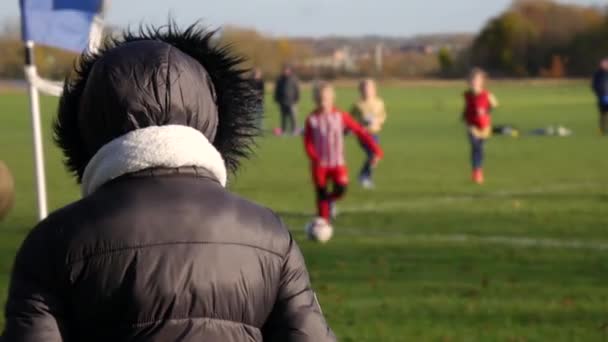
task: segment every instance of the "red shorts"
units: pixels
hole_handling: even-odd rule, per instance
[[[491,121],[491,116],[486,114],[487,115],[477,115],[473,117],[467,117],[467,124],[470,126],[474,126],[479,129],[484,129],[491,126],[492,122]]]
[[[326,187],[329,180],[336,184],[346,186],[349,181],[348,174],[348,170],[346,166],[340,166],[331,168],[316,166],[312,166],[313,180],[316,187]]]

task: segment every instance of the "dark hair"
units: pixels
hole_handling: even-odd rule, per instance
[[[256,111],[256,97],[248,76],[249,70],[241,67],[245,59],[233,53],[230,47],[218,45],[214,38],[216,31],[207,29],[196,23],[183,30],[179,29],[175,22],[159,27],[142,26],[135,32],[127,30],[118,37],[111,38],[95,53],[83,53],[76,64],[74,72],[66,81],[60,102],[57,117],[54,123],[54,140],[63,151],[66,167],[81,181],[86,166],[94,154],[86,149],[79,125],[79,113],[82,96],[90,74],[95,64],[109,51],[132,42],[151,40],[163,42],[171,45],[194,59],[203,66],[209,75],[215,91],[218,116],[217,132],[212,142],[224,158],[227,168],[233,172],[237,170],[241,160],[250,156],[254,142],[253,140],[258,134]]]

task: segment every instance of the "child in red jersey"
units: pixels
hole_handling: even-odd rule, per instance
[[[484,151],[484,143],[490,136],[492,131],[491,122],[491,112],[498,104],[496,99],[492,93],[485,89],[485,84],[487,79],[487,75],[482,69],[476,68],[471,71],[469,78],[469,89],[464,93],[465,103],[465,108],[463,114],[463,120],[467,126],[467,131],[471,148],[472,180],[476,183],[481,185],[484,181],[483,167]]]
[[[333,203],[344,195],[348,184],[348,172],[344,156],[344,132],[348,130],[352,132],[373,152],[374,157],[371,163],[375,166],[384,153],[369,133],[347,113],[336,108],[334,104],[335,94],[333,87],[327,83],[320,83],[314,90],[314,99],[316,106],[316,110],[310,114],[306,120],[304,136],[304,143],[306,152],[311,162],[312,176],[316,190],[318,215],[329,222]],[[327,189],[329,180],[334,184],[331,192]]]

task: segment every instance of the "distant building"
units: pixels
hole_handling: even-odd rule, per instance
[[[310,58],[301,62],[300,65],[311,68],[319,68],[336,70],[350,72],[357,72],[358,68],[356,62],[357,58],[351,52],[350,47],[346,46],[339,49],[337,49],[328,55],[323,55]]]

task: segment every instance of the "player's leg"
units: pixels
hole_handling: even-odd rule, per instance
[[[344,197],[346,193],[348,186],[349,179],[348,178],[348,171],[346,167],[342,166],[343,167],[337,167],[330,170],[328,177],[333,183],[332,192],[328,194],[329,198],[329,213],[332,218],[336,218],[338,214],[338,210],[336,206],[336,202]]]
[[[368,180],[371,176],[371,167],[370,158],[371,150],[365,145],[361,142],[360,141],[361,146],[366,154],[366,159],[364,162],[359,174],[359,179],[362,185],[363,185],[366,180]]]
[[[281,133],[284,134],[287,132],[288,118],[288,106],[280,104],[280,119],[281,129]]]
[[[332,191],[329,195],[332,202],[342,199],[346,193],[348,186],[349,179],[348,178],[348,171],[346,167],[342,166],[343,167],[338,167],[331,169],[329,176],[333,183],[333,187]]]
[[[471,146],[471,153],[472,175],[472,180],[475,182],[480,184],[484,182],[483,168],[484,152],[484,139],[479,138],[474,136],[470,133],[469,138]]]
[[[343,198],[347,192],[348,184],[333,183],[333,191],[329,195],[330,200],[332,203],[337,201]]]
[[[312,170],[313,176],[313,180],[316,191],[317,209],[318,216],[323,218],[329,221],[331,217],[330,210],[331,201],[329,192],[327,188],[328,172],[327,168],[319,167],[313,167]]]
[[[318,216],[324,218],[329,222],[331,219],[331,202],[329,193],[326,186],[325,187],[317,186],[317,212]]]
[[[368,189],[373,188],[373,183],[372,179],[373,173],[372,163],[374,156],[373,151],[367,146],[362,143],[361,144],[366,154],[366,158],[360,172],[359,177],[359,181],[363,187]],[[379,137],[377,135],[373,135],[374,140],[377,142],[379,141]]]
[[[295,105],[290,105],[289,108],[288,113],[289,129],[289,133],[292,134],[296,135],[297,131],[297,123],[296,121],[297,109]]]
[[[330,196],[329,205],[329,209],[330,217],[333,219],[337,218],[339,214],[339,210],[336,204],[337,201],[344,197],[345,194],[347,190],[347,185],[334,183],[332,193],[328,196]]]

